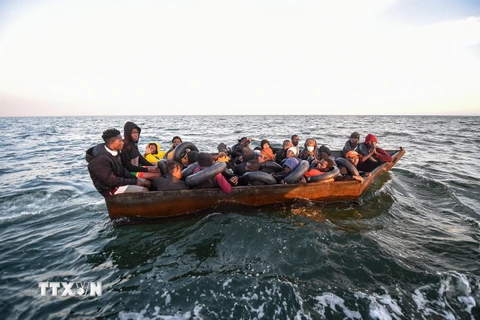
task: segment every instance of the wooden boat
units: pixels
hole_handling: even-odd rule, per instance
[[[230,194],[226,194],[217,188],[165,191],[157,191],[146,193],[134,193],[117,195],[105,198],[110,218],[114,220],[122,218],[132,219],[145,218],[149,219],[156,218],[172,218],[197,212],[206,209],[215,207],[221,204],[240,204],[250,206],[259,206],[278,203],[283,203],[298,199],[305,199],[322,203],[333,202],[345,202],[357,200],[380,175],[389,171],[405,153],[404,148],[397,150],[388,150],[394,160],[390,163],[384,163],[371,172],[369,176],[364,178],[363,182],[355,180],[351,181],[335,181],[331,180],[312,182],[306,184],[246,186],[233,187]],[[340,156],[340,151],[333,151],[332,156]]]

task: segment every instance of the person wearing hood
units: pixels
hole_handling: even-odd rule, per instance
[[[392,162],[393,160],[390,154],[383,149],[377,147],[378,140],[374,134],[368,134],[365,138],[363,145],[365,146],[359,146],[358,150],[360,151],[362,156],[359,160],[357,168],[361,171],[369,172],[373,170],[380,165],[387,162]],[[369,152],[363,152],[362,154],[362,150],[366,150]]]
[[[213,177],[201,183],[193,188],[208,188],[219,187],[228,195],[231,191],[231,186],[222,173],[218,173]],[[194,170],[194,174],[211,166],[214,164],[214,159],[212,155],[208,153],[204,152],[200,152],[197,154],[197,158],[198,166]]]
[[[357,132],[353,132],[350,136],[349,140],[347,140],[343,148],[341,155],[344,159],[346,156],[347,152],[351,151],[352,150],[357,150],[357,148],[359,144],[360,134]]]
[[[91,148],[86,151],[86,160],[88,163],[88,170],[93,183],[98,192],[105,197],[111,196],[116,194],[136,192],[148,192],[147,188],[151,186],[150,180],[138,179],[134,176],[123,166],[119,155],[124,145],[120,132],[115,129],[109,129],[104,131],[102,137],[105,142]]]
[[[153,164],[157,163],[161,158],[162,160],[166,152],[163,150],[161,150],[161,148],[160,144],[155,142],[151,142],[146,146],[144,156],[147,161]]]
[[[123,165],[127,170],[138,178],[142,178],[150,180],[154,180],[160,176],[158,166],[155,165],[146,160],[139,152],[137,143],[138,143],[141,131],[141,130],[135,123],[128,121],[124,127],[124,143],[122,151],[120,155]]]
[[[299,159],[306,160],[310,157],[312,157],[316,160],[319,159],[319,155],[322,151],[330,156],[331,152],[329,148],[324,145],[323,145],[318,148],[316,140],[312,138],[307,138],[304,145],[305,149],[301,151],[299,155],[298,156]]]

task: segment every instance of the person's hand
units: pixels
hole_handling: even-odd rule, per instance
[[[145,149],[145,153],[144,154],[146,155],[151,154],[151,150],[149,145],[147,145]]]
[[[156,173],[160,172],[159,167],[157,166],[149,166],[148,168],[148,172],[152,172]]]
[[[364,179],[360,176],[353,176],[353,179],[361,182],[364,182]]]
[[[238,181],[239,180],[237,176],[233,176],[235,177],[232,177],[229,179],[230,181],[231,182],[235,185],[237,185]]]
[[[281,180],[280,183],[283,184],[288,184],[283,180]]]
[[[219,152],[218,157],[219,158],[226,157],[226,156],[225,152]]]

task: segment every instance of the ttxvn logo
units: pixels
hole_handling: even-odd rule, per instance
[[[39,287],[41,290],[41,296],[46,296],[49,291],[51,291],[51,296],[59,296],[59,288],[62,287],[63,291],[60,296],[84,296],[88,295],[93,297],[94,296],[102,296],[102,282],[98,281],[96,282],[39,282]]]

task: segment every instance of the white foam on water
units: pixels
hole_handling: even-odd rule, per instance
[[[190,311],[184,313],[178,312],[173,315],[160,315],[160,307],[154,305],[154,313],[152,313],[151,317],[147,316],[148,310],[151,304],[147,304],[144,309],[139,312],[119,312],[119,320],[185,320],[189,319],[200,320],[204,319],[200,315],[201,310],[203,309],[204,305],[200,305],[196,300],[194,310]]]
[[[387,320],[396,319],[401,319],[400,315],[403,316],[403,313],[397,302],[387,293],[380,295],[376,294],[370,295],[360,292],[357,292],[353,295],[358,299],[365,299],[369,300],[369,315],[374,319],[383,319]]]
[[[322,317],[326,318],[325,312],[327,307],[331,309],[331,310],[336,313],[340,312],[335,308],[338,306],[346,317],[346,318],[351,319],[361,319],[362,317],[358,311],[353,311],[346,307],[344,299],[330,292],[327,292],[313,298],[319,303],[314,306],[314,308]]]
[[[472,288],[467,276],[454,271],[450,273],[437,273],[442,277],[437,284],[431,284],[423,286],[415,290],[412,296],[418,311],[429,317],[433,315],[446,319],[455,319],[456,317],[451,310],[452,299],[454,299],[465,305],[464,311],[471,314],[472,308],[476,306],[475,298],[471,296],[472,292]],[[432,297],[428,301],[427,296]]]
[[[230,278],[226,280],[223,284],[223,289],[225,290],[227,286],[231,283],[232,283],[233,280]]]

